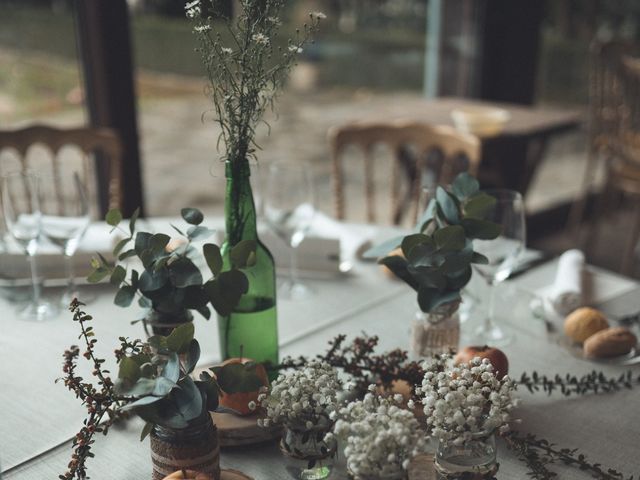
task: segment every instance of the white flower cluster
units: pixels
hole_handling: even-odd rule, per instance
[[[200,0],[194,0],[185,4],[185,11],[186,17],[191,19],[196,18],[200,16],[201,12]]]
[[[269,43],[269,39],[265,34],[261,33],[257,33],[252,36],[252,40],[258,44],[261,45],[267,46]]]
[[[260,394],[258,398],[261,405],[266,411],[267,418],[258,421],[260,426],[268,427],[271,423],[282,424],[293,427],[310,429],[316,427],[329,428],[333,422],[331,418],[338,407],[337,395],[342,389],[342,383],[339,379],[336,369],[325,362],[313,361],[301,369],[292,371],[286,374],[281,374],[272,384],[269,392]]]
[[[475,358],[468,364],[464,364],[451,368],[446,366],[451,357],[443,356],[429,365],[427,361],[423,365],[425,373],[422,385],[416,388],[417,394],[422,396],[426,421],[432,436],[443,442],[451,442],[455,445],[463,445],[475,437],[490,434],[498,429],[507,431],[511,412],[517,405],[518,401],[514,394],[515,384],[506,376],[499,380],[496,375],[492,366],[488,359]]]
[[[402,395],[396,395],[392,397],[385,397],[374,394],[375,386],[371,385],[363,400],[352,402],[338,412],[338,417],[334,429],[335,435],[346,443],[344,453],[347,460],[347,466],[356,479],[372,477],[379,478],[397,478],[398,474],[408,469],[410,460],[416,455],[426,450],[426,437],[413,413],[400,406],[403,400]]]
[[[312,19],[314,19],[323,20],[327,18],[326,14],[323,13],[323,12],[315,11],[317,12],[312,12],[309,14]]]

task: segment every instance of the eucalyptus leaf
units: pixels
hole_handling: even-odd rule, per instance
[[[170,241],[170,237],[165,234],[159,233],[151,236],[149,240],[149,248],[156,254],[160,253],[164,253],[165,248]]]
[[[198,268],[189,258],[181,257],[170,263],[167,267],[171,281],[176,287],[181,288],[197,285],[202,285],[203,279],[201,272]]]
[[[134,249],[139,257],[142,253],[142,252],[149,249],[150,240],[153,234],[146,232],[138,232],[136,235],[134,245]]]
[[[154,427],[154,423],[148,422],[146,422],[144,427],[140,435],[140,440],[141,442],[150,434]]]
[[[209,320],[211,317],[211,310],[206,306],[202,306],[195,309],[207,320]]]
[[[496,202],[495,198],[483,192],[479,192],[466,200],[463,205],[464,218],[469,218],[484,219],[492,210],[495,206]]]
[[[118,286],[125,280],[126,276],[126,271],[121,265],[117,265],[112,272],[110,278],[110,283],[113,285]]]
[[[202,226],[191,226],[187,231],[187,236],[190,240],[194,241],[203,240],[211,236],[215,231],[206,227]]]
[[[116,245],[113,250],[113,254],[114,256],[118,256],[131,239],[130,238],[126,238],[121,240],[116,244]]]
[[[137,362],[129,357],[125,356],[119,362],[119,367],[118,378],[126,381],[133,384],[140,378],[141,374],[140,367]]]
[[[187,374],[192,373],[195,368],[200,357],[201,352],[199,344],[197,340],[192,339],[187,349],[186,353],[186,357],[184,367]]]
[[[200,381],[195,382],[197,387],[198,387],[206,401],[206,409],[210,412],[217,411],[219,404],[219,396],[220,392],[218,387],[216,383],[210,377]]]
[[[437,267],[431,267],[425,266],[417,267],[409,266],[408,270],[413,278],[417,280],[418,284],[418,290],[424,287],[429,288],[433,288],[439,290],[443,290],[446,286],[447,281],[443,272]]]
[[[142,377],[144,378],[140,378],[132,385],[128,382],[117,382],[116,385],[117,386],[116,390],[118,394],[127,396],[140,397],[146,396],[151,394],[154,390],[155,384],[155,380],[150,378],[146,378]]]
[[[152,273],[145,269],[141,274],[139,280],[139,288],[142,293],[146,295],[147,294],[159,290],[166,285],[169,280],[169,273],[166,268],[161,269]]]
[[[188,322],[176,327],[166,339],[166,346],[173,352],[181,354],[187,351],[194,337],[194,326],[192,322]]]
[[[478,192],[480,187],[479,182],[471,175],[467,172],[463,172],[456,176],[451,186],[452,192],[461,200],[463,200]]]
[[[245,274],[238,270],[231,270],[220,273],[218,277],[219,287],[220,285],[220,291],[225,297],[231,305],[235,307],[243,294],[247,293],[249,286],[249,282]]]
[[[122,286],[117,292],[114,301],[115,305],[125,308],[130,306],[135,296],[136,291],[137,290],[130,286]]]
[[[135,410],[140,407],[147,406],[155,403],[160,401],[164,398],[152,395],[148,395],[137,400],[124,406],[121,410],[124,411]]]
[[[122,253],[118,256],[118,259],[121,261],[126,260],[126,259],[137,255],[136,251],[133,248]]]
[[[447,226],[435,231],[433,237],[438,248],[445,251],[460,250],[464,248],[465,244],[465,231],[463,227],[456,225]]]
[[[442,187],[438,186],[436,192],[436,197],[439,205],[443,213],[445,218],[449,224],[458,224],[460,220],[458,206],[450,194]]]
[[[133,237],[135,230],[136,223],[139,217],[140,213],[140,207],[139,207],[134,210],[134,211],[129,221],[129,227],[130,233]]]
[[[203,245],[203,255],[210,270],[215,277],[220,273],[223,265],[223,260],[218,246],[214,244],[210,243]]]
[[[431,240],[425,235],[420,233],[408,235],[402,239],[401,248],[404,255],[408,259],[411,255],[411,250],[417,245],[429,242]]]
[[[489,263],[489,259],[484,255],[474,251],[472,255],[471,263],[482,265],[488,265]]]
[[[179,383],[179,388],[173,390],[171,396],[176,406],[179,413],[185,420],[190,421],[200,416],[203,411],[203,399],[202,394],[191,377],[189,376],[184,376]]]
[[[364,252],[365,253],[361,256],[365,259],[378,259],[387,255],[401,245],[403,239],[402,235],[398,237],[395,237],[385,241],[371,248]]]
[[[123,219],[122,214],[119,209],[112,209],[107,212],[107,213],[105,217],[105,222],[106,220],[107,224],[113,227],[117,227],[122,220]]]
[[[203,285],[203,288],[216,312],[221,316],[226,316],[232,313],[234,306],[223,294],[220,287],[220,282],[217,280],[210,280]]]
[[[425,210],[420,218],[417,223],[417,232],[424,232],[429,224],[433,221],[436,211],[437,207],[437,203],[435,198],[431,198]]]
[[[103,267],[99,267],[90,273],[88,277],[87,276],[87,281],[90,283],[98,283],[104,279],[108,276],[109,276],[110,272],[109,270]]]
[[[192,225],[197,225],[201,224],[204,219],[204,217],[201,211],[195,208],[183,208],[181,211],[181,215],[184,220],[188,223]]]
[[[175,351],[171,351],[168,356],[168,358],[161,372],[161,376],[166,378],[174,383],[177,382],[180,376],[180,364],[178,356]]]
[[[495,223],[473,218],[464,218],[461,223],[461,224],[465,231],[466,236],[473,239],[492,240],[498,237],[502,231],[502,227]]]
[[[417,290],[418,283],[417,282],[408,271],[408,261],[400,256],[394,255],[380,259],[378,263],[385,266],[394,273],[394,275],[402,280],[413,288]]]
[[[163,376],[161,376],[154,379],[154,387],[152,391],[152,396],[162,397],[167,396],[177,385],[175,381]]]

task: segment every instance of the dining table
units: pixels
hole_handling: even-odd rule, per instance
[[[62,375],[63,351],[78,341],[79,329],[68,310],[47,322],[31,322],[18,319],[12,286],[5,286],[0,289],[0,457],[3,480],[52,480],[64,473],[71,454],[71,440],[81,426],[86,411],[58,379]],[[310,357],[326,352],[330,340],[341,333],[351,338],[364,334],[378,336],[380,353],[397,348],[408,349],[410,325],[418,310],[415,292],[403,283],[384,274],[378,264],[362,259],[354,246],[354,237],[374,243],[387,239],[392,232],[383,227],[335,222],[335,227],[326,236],[336,236],[351,248],[341,250],[342,266],[331,274],[305,278],[312,293],[304,299],[277,299],[280,357],[304,355]],[[532,393],[521,387],[517,390],[522,402],[514,413],[514,429],[536,435],[563,448],[576,448],[592,462],[618,470],[627,476],[639,474],[638,441],[640,437],[640,386],[615,392],[566,397],[560,394]],[[640,368],[633,360],[624,363],[596,362],[582,358],[562,341],[561,326],[540,315],[532,306],[554,279],[558,259],[525,263],[518,275],[498,285],[496,321],[515,339],[503,349],[509,359],[511,377],[517,380],[524,373],[582,376],[596,370],[615,377],[631,369],[637,378]],[[113,427],[107,436],[97,436],[93,451],[96,456],[87,462],[89,477],[95,480],[132,480],[152,478],[149,440],[139,441],[143,421],[133,418]],[[140,338],[145,336],[141,324],[132,322],[143,314],[134,307],[123,309],[113,304],[114,288],[108,283],[84,287],[91,297],[84,310],[94,317],[93,326],[98,340],[96,350],[115,371],[112,352],[119,344],[118,337]],[[589,265],[584,276],[589,279],[589,303],[603,310],[612,319],[640,311],[640,282]],[[277,441],[255,445],[222,449],[220,466],[241,471],[257,480],[283,480],[289,478]],[[483,320],[489,289],[476,274],[466,290],[460,345],[475,344],[474,331]],[[212,365],[220,360],[216,320],[195,319],[195,330],[202,349],[201,365]],[[500,441],[498,479],[528,479],[526,465]],[[588,473],[558,464],[553,466],[563,480],[588,479]],[[342,457],[331,477],[337,480],[348,478]]]

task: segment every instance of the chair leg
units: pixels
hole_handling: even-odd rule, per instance
[[[632,227],[622,259],[621,270],[623,274],[629,275],[633,273],[635,264],[635,260],[634,256],[636,247],[640,238],[640,199],[636,198],[636,205],[633,212],[634,217]]]
[[[588,229],[588,234],[583,247],[587,255],[596,249],[599,230],[599,223],[606,219],[606,214],[609,209],[609,203],[613,188],[612,187],[608,174],[603,189],[599,196],[595,210],[595,214]]]
[[[586,203],[589,196],[590,187],[593,183],[594,173],[597,162],[597,156],[593,149],[590,149],[587,158],[587,165],[583,177],[581,189],[574,201],[570,211],[568,226],[570,234],[573,238],[575,243],[579,244],[580,240],[581,224],[584,217],[584,212],[586,207]]]

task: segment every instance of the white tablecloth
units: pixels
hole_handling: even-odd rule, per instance
[[[77,340],[77,328],[68,313],[49,323],[31,323],[17,320],[13,305],[6,300],[0,300],[0,460],[6,480],[31,480],[54,479],[64,471],[70,452],[69,440],[78,430],[84,411],[72,394],[54,380],[61,375],[62,351]],[[324,352],[328,341],[337,334],[359,335],[363,332],[380,336],[381,350],[408,346],[409,325],[417,307],[415,296],[405,285],[383,276],[376,265],[356,262],[351,274],[329,280],[308,281],[317,294],[304,302],[278,301],[281,355],[308,355]],[[531,395],[522,390],[523,405],[517,413],[523,422],[522,429],[541,435],[562,446],[579,448],[592,460],[622,471],[629,475],[638,473],[637,441],[640,436],[640,389],[612,394],[566,399],[559,396]],[[631,367],[624,367],[595,364],[577,358],[548,338],[544,324],[530,313],[531,292],[553,280],[554,266],[551,262],[501,286],[498,299],[500,319],[504,326],[516,335],[516,341],[505,349],[510,359],[512,373],[517,379],[522,372],[586,374],[595,368],[613,376]],[[90,475],[94,480],[150,478],[149,444],[137,441],[141,422],[131,421],[123,430],[113,429],[107,438],[99,437],[95,448],[96,458],[89,461]],[[95,318],[94,327],[99,338],[98,351],[108,359],[120,335],[142,336],[141,326],[128,323],[137,317],[132,309],[124,310],[112,305],[112,290],[105,286],[95,287],[99,298],[86,308]],[[287,475],[276,445],[265,445],[249,448],[223,451],[222,466],[239,469],[258,479],[286,479]],[[595,269],[600,291],[595,295],[617,314],[640,311],[640,287],[632,281]],[[196,334],[203,348],[203,359],[210,361],[218,357],[216,322],[197,319]],[[508,452],[501,452],[499,479],[525,479],[526,468]],[[471,320],[463,325],[463,344],[474,342],[470,333],[481,317],[481,309],[476,308]],[[565,470],[560,478],[570,480],[591,477],[575,470]],[[471,287],[479,298],[486,296],[476,279]],[[346,478],[344,472],[338,470],[334,478]]]

